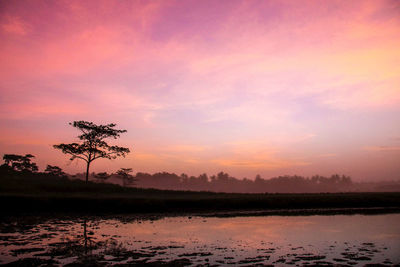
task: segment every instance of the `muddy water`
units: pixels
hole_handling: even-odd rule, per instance
[[[200,265],[245,266],[259,264],[280,265],[331,265],[338,264],[350,266],[360,266],[377,263],[387,265],[400,264],[400,213],[386,215],[354,215],[237,217],[225,218],[188,216],[182,217],[123,217],[105,219],[97,218],[52,218],[30,217],[7,218],[0,225],[0,264],[14,263],[20,264],[90,265],[144,265]]]

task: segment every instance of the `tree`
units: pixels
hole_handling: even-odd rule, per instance
[[[83,121],[75,121],[69,124],[81,131],[83,133],[78,136],[80,143],[60,144],[52,146],[56,149],[60,149],[63,153],[72,155],[71,156],[70,160],[80,159],[86,161],[86,182],[88,182],[90,164],[95,160],[100,158],[113,159],[121,156],[124,157],[130,152],[129,148],[117,146],[112,146],[103,140],[110,138],[117,139],[121,133],[128,132],[125,130],[118,130],[113,128],[117,125],[113,123],[105,125],[97,125],[91,122]]]
[[[30,154],[26,154],[25,156],[12,154],[4,154],[3,159],[5,163],[4,165],[5,165],[16,171],[21,171],[34,172],[38,171],[38,168],[36,164],[37,163],[31,162],[31,159],[36,157]]]
[[[61,177],[66,177],[66,173],[62,171],[62,169],[61,168],[57,166],[47,165],[46,170],[45,168],[45,173],[47,173],[54,176]]]
[[[124,187],[133,183],[134,183],[135,179],[134,178],[130,173],[132,172],[132,168],[122,168],[116,172],[117,176],[121,179],[122,179],[123,185]]]
[[[101,172],[94,175],[94,177],[100,181],[104,183],[105,181],[106,180],[110,178],[112,176],[106,172]]]

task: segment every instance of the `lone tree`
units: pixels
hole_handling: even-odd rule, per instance
[[[37,163],[31,162],[31,159],[36,157],[30,154],[26,154],[25,156],[12,154],[4,154],[3,159],[5,163],[4,164],[15,171],[36,172],[38,171],[38,168],[36,164]]]
[[[129,148],[115,146],[111,146],[104,141],[104,139],[111,138],[117,139],[121,133],[128,132],[125,130],[118,130],[113,128],[117,125],[113,123],[105,125],[97,125],[91,122],[83,121],[75,121],[69,124],[81,131],[83,133],[77,137],[82,141],[80,143],[60,144],[52,146],[56,149],[60,149],[63,153],[72,155],[70,159],[72,161],[75,159],[83,159],[86,163],[86,182],[88,182],[90,164],[95,160],[101,158],[114,159],[120,156],[125,157],[130,152]]]

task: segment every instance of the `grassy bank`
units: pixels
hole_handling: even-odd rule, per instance
[[[194,212],[274,210],[290,209],[294,210],[307,209],[330,209],[365,208],[382,207],[392,211],[400,208],[400,193],[361,193],[297,194],[238,194],[164,190],[129,188],[124,188],[117,185],[92,183],[87,184],[81,181],[55,177],[43,174],[33,174],[10,173],[0,175],[0,199],[3,213],[27,213],[47,212],[51,213],[60,212],[93,214],[104,213],[171,213]]]

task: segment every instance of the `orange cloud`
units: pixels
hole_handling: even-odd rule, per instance
[[[117,122],[129,131],[128,143],[134,146],[137,157],[127,158],[124,163],[136,164],[146,170],[213,171],[226,167],[238,173],[254,172],[260,170],[305,170],[302,165],[312,169],[316,161],[336,160],[341,157],[327,157],[331,153],[341,155],[342,151],[354,150],[398,132],[398,112],[400,101],[400,75],[398,64],[400,57],[400,19],[397,1],[362,1],[328,2],[322,5],[317,1],[298,2],[276,1],[243,1],[180,3],[173,1],[152,2],[70,1],[29,6],[23,1],[6,2],[0,12],[0,119],[5,128],[11,129],[11,124],[21,123],[30,127],[15,130],[18,142],[23,143],[17,132],[33,131],[38,122],[45,121],[59,133],[64,131],[67,121],[81,118],[101,122]],[[363,152],[398,151],[395,146],[389,148],[366,147]],[[348,156],[345,161],[354,162],[357,157]],[[12,134],[0,141],[9,142]],[[26,143],[36,142],[26,136]],[[57,124],[60,120],[66,120],[65,125]],[[393,165],[390,170],[399,170]]]

